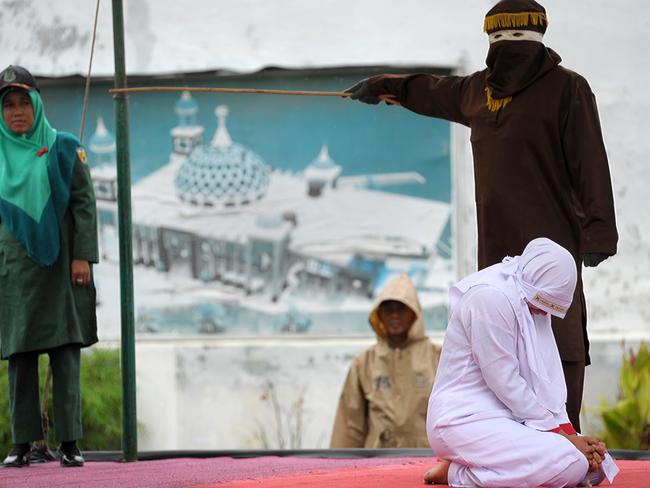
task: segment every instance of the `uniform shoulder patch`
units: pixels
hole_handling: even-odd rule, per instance
[[[84,148],[83,147],[79,147],[76,151],[79,159],[83,164],[88,164],[88,160],[86,152]]]

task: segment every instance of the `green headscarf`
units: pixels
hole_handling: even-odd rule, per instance
[[[0,198],[22,210],[36,222],[40,222],[44,209],[50,197],[51,191],[48,173],[48,153],[56,139],[56,130],[51,127],[44,113],[43,103],[39,93],[35,90],[29,90],[28,94],[31,100],[34,113],[34,122],[32,127],[25,135],[15,135],[6,125],[4,117],[0,117]],[[9,92],[6,91],[0,98],[0,106]],[[44,147],[48,151],[42,151]]]
[[[34,112],[34,122],[32,128],[25,135],[17,135],[8,129],[3,117],[0,117],[0,223],[10,232],[13,237],[24,245],[27,255],[42,267],[52,265],[58,258],[60,250],[59,225],[68,207],[70,196],[70,186],[72,171],[77,158],[80,143],[73,135],[64,133],[58,133],[51,127],[44,114],[43,104],[39,93],[35,90],[28,91]],[[0,96],[0,105],[4,99],[6,93]]]

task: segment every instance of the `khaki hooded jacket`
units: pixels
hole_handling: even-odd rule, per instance
[[[440,347],[432,343],[425,334],[422,317],[422,309],[414,286],[407,275],[400,275],[389,282],[380,294],[368,319],[377,336],[378,342],[355,357],[347,375],[340,398],[331,441],[331,448],[408,448],[429,447],[425,426],[428,402],[440,356]],[[389,348],[385,328],[379,319],[378,310],[380,303],[389,300],[399,301],[408,306],[415,314],[416,318],[408,334],[408,342],[401,348]]]

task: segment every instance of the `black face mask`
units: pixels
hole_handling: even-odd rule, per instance
[[[562,60],[556,53],[539,42],[533,41],[499,41],[490,45],[486,62],[488,69],[487,84],[492,89],[494,98],[505,98],[523,90],[558,64]]]

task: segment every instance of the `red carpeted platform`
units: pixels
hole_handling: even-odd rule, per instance
[[[266,488],[290,488],[294,487],[325,488],[362,488],[379,486],[393,488],[422,487],[422,473],[436,462],[434,458],[412,457],[392,457],[341,459],[261,456],[252,458],[238,459],[222,457],[200,459],[192,458],[182,458],[125,463],[111,462],[88,462],[85,467],[63,469],[55,462],[16,469],[0,468],[0,488],[57,488],[82,487],[105,488],[111,487],[126,488],[240,488],[259,486]],[[613,485],[618,488],[650,488],[650,461],[638,461],[620,460],[621,473]]]

